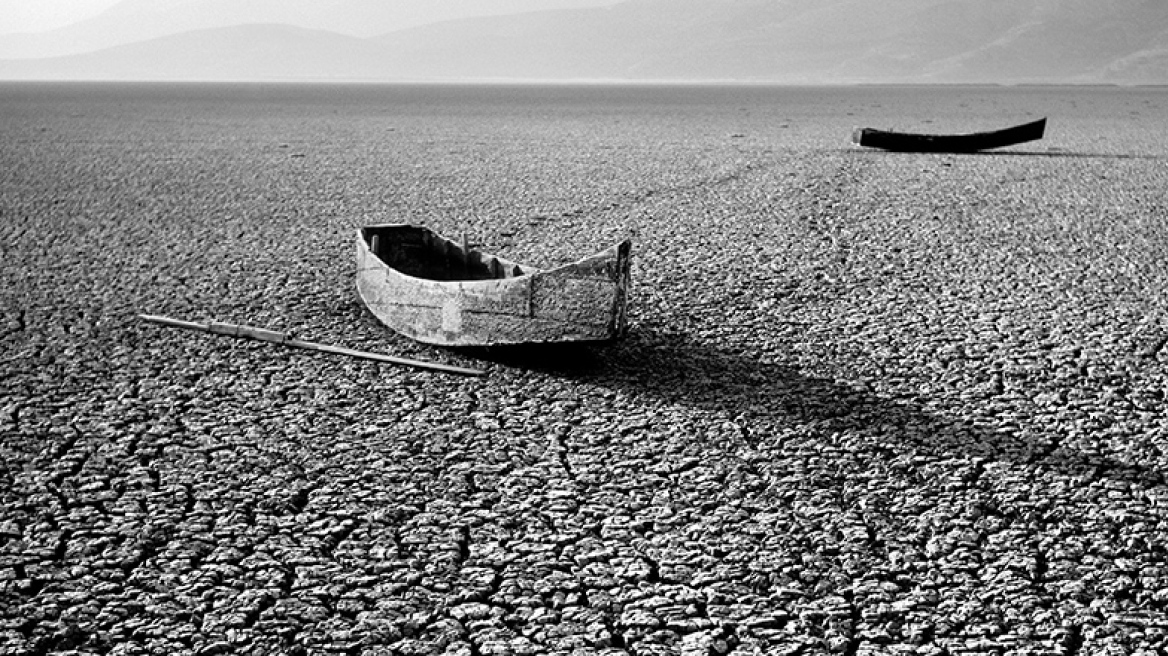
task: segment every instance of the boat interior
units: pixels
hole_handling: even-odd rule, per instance
[[[445,238],[421,226],[405,225],[367,226],[361,229],[362,238],[372,253],[390,267],[407,275],[419,278],[440,281],[467,281],[511,278],[537,272],[535,268],[527,267],[472,249],[467,246]]]

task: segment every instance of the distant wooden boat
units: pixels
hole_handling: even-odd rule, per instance
[[[421,226],[405,224],[383,224],[358,229],[356,283],[359,296],[374,315],[389,328],[423,343],[447,346],[476,346],[537,343],[608,341],[620,337],[626,330],[626,301],[630,277],[630,242],[626,241],[577,262],[549,270],[523,265],[469,248]]]
[[[853,133],[853,142],[861,146],[901,152],[935,152],[968,153],[993,149],[1041,139],[1044,133],[1046,118],[1035,121],[995,131],[950,135],[936,135],[905,133],[866,128],[856,128]]]

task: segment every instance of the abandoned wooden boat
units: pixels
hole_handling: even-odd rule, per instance
[[[384,325],[419,342],[447,346],[482,346],[511,344],[608,341],[622,336],[626,330],[626,299],[629,287],[631,243],[627,240],[595,255],[558,268],[543,270],[475,250],[423,227],[409,224],[382,224],[358,229],[356,287],[365,305]]]
[[[1041,139],[1044,133],[1046,118],[1035,121],[995,131],[950,135],[915,134],[880,130],[871,128],[856,128],[853,133],[853,141],[861,146],[900,152],[934,152],[969,153],[999,148]]]

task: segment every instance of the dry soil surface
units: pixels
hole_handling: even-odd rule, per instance
[[[978,115],[984,124],[1022,122],[1039,99],[1052,117],[1046,140],[982,155],[913,155],[862,150],[847,143],[851,125],[905,115],[895,89],[825,91],[806,102],[771,103],[760,89],[725,97],[624,90],[585,112],[571,90],[488,90],[481,105],[440,89],[331,93],[267,87],[63,88],[5,86],[0,116],[0,652],[7,654],[849,654],[1151,654],[1168,646],[1168,347],[1168,146],[1164,91],[969,90],[966,104],[937,105],[946,130]],[[599,348],[456,352],[416,345],[383,329],[353,294],[353,228],[387,220],[425,223],[522,263],[561,264],[630,236],[635,241],[629,336]],[[158,327],[135,319],[139,312],[267,326],[311,340],[486,369],[482,380],[439,374]]]

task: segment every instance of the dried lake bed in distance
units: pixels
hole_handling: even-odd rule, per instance
[[[376,86],[0,84],[0,653],[255,654],[1151,654],[1168,649],[1168,88],[1095,87]],[[634,258],[629,337],[608,347],[464,352],[423,347],[386,331],[362,307],[354,291],[354,228],[373,222],[418,222],[537,267],[565,263],[631,236]],[[258,325],[341,346],[488,369],[483,380],[444,375],[157,327],[135,319],[138,313]],[[993,129],[1048,116],[1046,139],[978,155],[892,154],[852,146],[853,126],[950,133]]]

